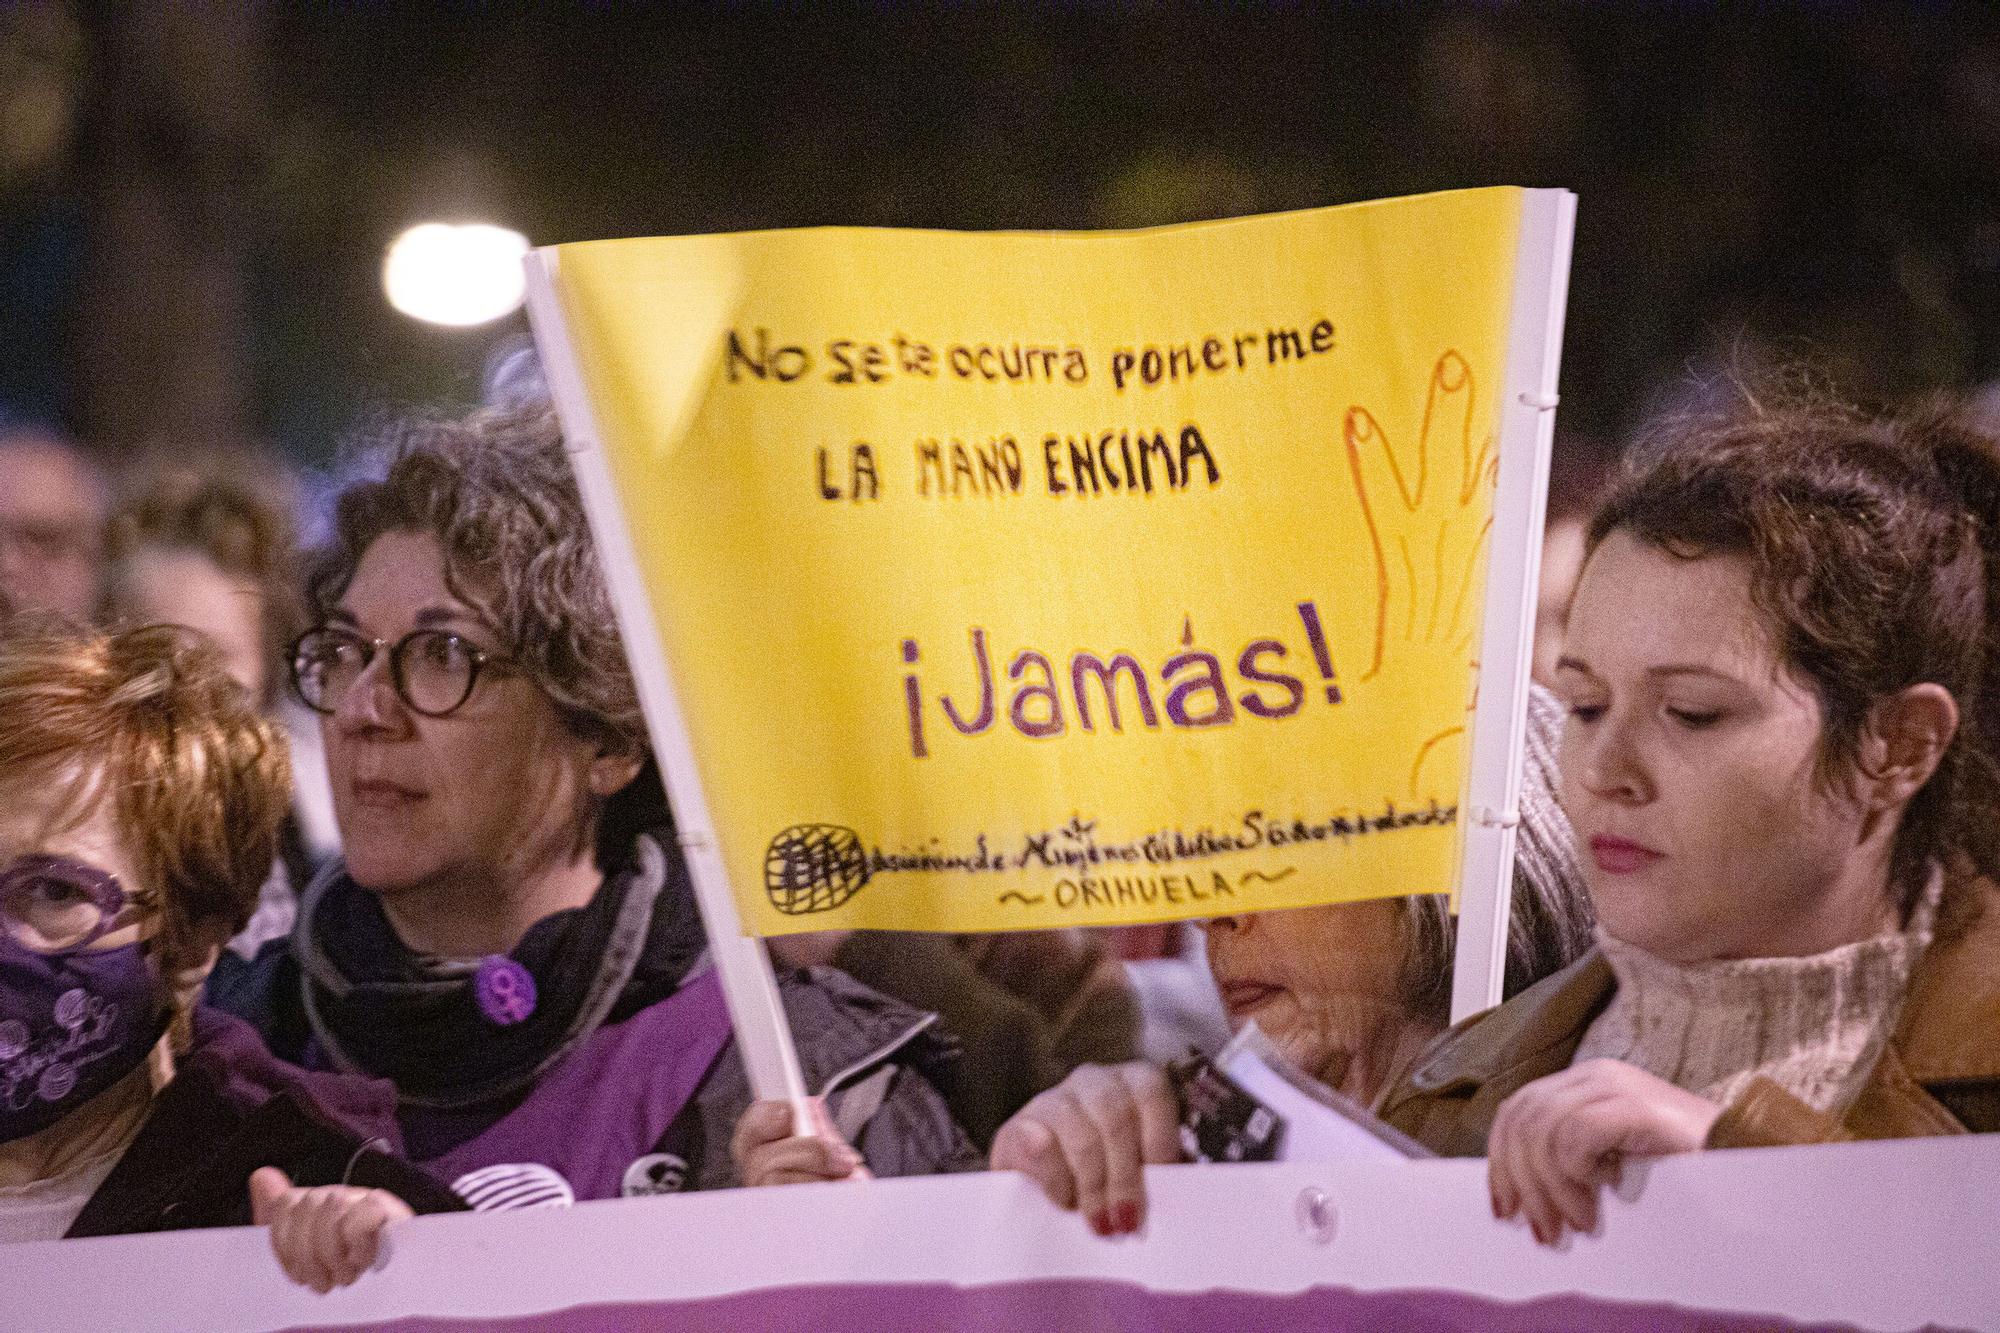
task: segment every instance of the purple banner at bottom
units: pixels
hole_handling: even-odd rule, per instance
[[[942,1329],[984,1331],[1085,1328],[1113,1333],[1206,1333],[1218,1329],[1256,1328],[1267,1333],[1302,1333],[1306,1330],[1381,1330],[1386,1333],[1565,1333],[1599,1329],[1609,1333],[1854,1333],[1855,1325],[1801,1323],[1773,1316],[1696,1310],[1668,1304],[1625,1303],[1569,1294],[1511,1303],[1458,1292],[1423,1290],[1369,1292],[1326,1286],[1286,1295],[1239,1291],[1163,1292],[1126,1282],[1052,1279],[963,1287],[945,1284],[851,1284],[779,1287],[702,1300],[589,1305],[519,1317],[467,1319],[416,1317],[346,1328],[355,1333],[451,1333],[474,1328],[512,1333],[626,1333],[633,1329],[728,1333],[751,1328],[808,1328],[834,1333],[928,1333]]]

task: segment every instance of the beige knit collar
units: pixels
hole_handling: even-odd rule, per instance
[[[1838,1114],[1857,1096],[1895,1025],[1915,962],[1929,945],[1944,877],[1936,867],[1906,927],[1815,955],[1684,964],[1670,962],[1598,930],[1598,942],[1617,979],[1617,991],[1585,1035],[1575,1059],[1614,1058],[1643,1068],[1672,1084],[1726,1106],[1756,1077],[1769,1078],[1816,1109]]]

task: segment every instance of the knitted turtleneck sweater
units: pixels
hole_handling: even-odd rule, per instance
[[[1598,931],[1599,943],[1618,981],[1613,998],[1587,1031],[1574,1059],[1613,1058],[1638,1067],[1726,1108],[1758,1077],[1767,1078],[1820,1112],[1838,1115],[1857,1097],[1895,1027],[1914,964],[1929,945],[1944,877],[1935,870],[1906,928],[1815,955],[1678,965]]]

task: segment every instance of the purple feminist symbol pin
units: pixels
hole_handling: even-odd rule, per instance
[[[479,964],[474,977],[474,990],[481,1013],[489,1021],[498,1026],[509,1026],[524,1021],[534,1012],[537,996],[534,979],[523,965],[509,957],[494,955],[486,958]]]

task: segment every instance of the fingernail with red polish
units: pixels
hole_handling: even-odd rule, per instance
[[[1119,1205],[1116,1212],[1117,1227],[1121,1231],[1127,1233],[1137,1232],[1140,1221],[1140,1209],[1136,1203],[1128,1201]]]
[[[1111,1223],[1108,1213],[1102,1209],[1090,1215],[1089,1224],[1094,1233],[1100,1236],[1107,1236],[1111,1234]]]

